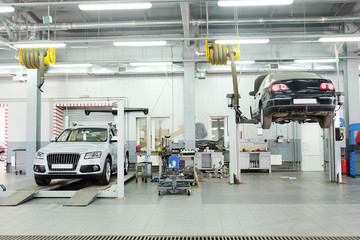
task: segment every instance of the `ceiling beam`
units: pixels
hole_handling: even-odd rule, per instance
[[[46,6],[57,5],[61,6],[68,5],[89,4],[96,3],[119,3],[119,1],[117,0],[107,0],[101,1],[97,0],[99,1],[68,1],[64,2],[62,1],[34,2],[23,2],[9,3],[13,6]],[[356,3],[359,1],[357,0],[294,0],[294,4],[311,4],[340,3]],[[151,0],[152,3],[168,3],[175,2],[179,3],[183,2],[200,3],[210,2],[211,3],[217,3],[218,0]],[[131,0],[123,0],[125,1],[121,1],[121,3],[125,3],[127,2],[132,3],[135,1]],[[0,2],[0,6],[4,6],[7,4],[1,3]]]
[[[189,2],[181,2],[180,5],[182,20],[184,34],[184,38],[189,38],[190,34],[190,6]],[[186,42],[186,43],[189,47],[190,43],[190,42]]]

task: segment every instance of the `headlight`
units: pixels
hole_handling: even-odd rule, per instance
[[[44,159],[44,153],[40,152],[38,152],[35,154],[35,158],[40,159]]]
[[[101,153],[103,152],[99,151],[96,151],[98,152],[90,152],[86,153],[84,158],[87,159],[92,159],[99,158],[101,157]]]

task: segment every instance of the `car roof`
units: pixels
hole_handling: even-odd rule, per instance
[[[323,79],[321,76],[315,73],[309,72],[283,72],[279,73],[273,73],[268,75],[271,82],[275,81],[291,79]]]
[[[110,127],[106,125],[81,125],[79,126],[69,127],[69,129],[73,129],[86,128],[102,128],[106,129]]]

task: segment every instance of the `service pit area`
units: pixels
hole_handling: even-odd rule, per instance
[[[214,235],[221,236],[225,235],[270,236],[358,236],[360,232],[358,225],[360,219],[358,198],[360,193],[358,178],[344,178],[347,184],[337,185],[328,183],[326,174],[309,172],[291,173],[276,173],[271,174],[252,173],[244,175],[245,184],[240,186],[228,185],[226,179],[206,179],[200,182],[201,188],[193,189],[191,197],[185,194],[157,196],[157,183],[136,183],[132,181],[125,185],[126,199],[118,199],[100,198],[87,207],[64,207],[65,198],[38,198],[16,207],[1,207],[2,216],[6,216],[7,220],[1,224],[1,234],[6,235],[136,235]],[[10,189],[25,186],[29,181],[28,177],[23,176],[10,178],[8,184]],[[297,177],[295,179],[282,179],[283,176]]]
[[[53,180],[52,183],[46,186],[31,186],[23,188],[16,188],[16,190],[12,190],[6,189],[5,185],[3,185],[0,201],[0,206],[17,206],[32,200],[35,198],[65,198],[69,199],[62,205],[69,207],[86,207],[98,198],[100,197],[109,198],[117,197],[117,176],[113,176],[108,185],[99,185],[96,180],[86,179],[58,180]],[[135,178],[135,172],[129,172],[124,178],[124,184]]]

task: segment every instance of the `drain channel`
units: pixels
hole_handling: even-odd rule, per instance
[[[2,237],[0,234],[0,240],[360,240],[359,236],[302,236],[102,236],[98,235],[94,236],[74,236],[70,235],[64,236],[24,236],[26,235],[16,236],[11,235],[7,236],[3,235]]]

